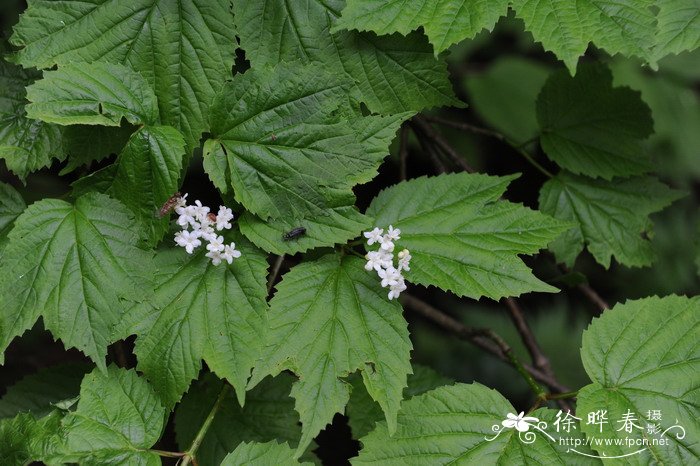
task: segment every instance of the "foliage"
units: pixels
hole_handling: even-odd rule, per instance
[[[356,441],[352,464],[601,464],[600,459],[687,464],[698,462],[698,304],[697,293],[697,193],[699,100],[697,95],[700,6],[696,0],[494,0],[296,0],[64,0],[30,0],[0,44],[0,357],[9,376],[0,389],[0,454],[5,464],[159,465],[165,456],[187,464],[312,464],[327,460],[328,435],[346,423]],[[630,459],[630,448],[586,443],[604,435],[615,439],[665,437],[670,445],[645,448]],[[614,421],[631,414],[641,421],[651,409],[664,411],[657,430],[616,431]],[[446,333],[470,342],[504,362],[492,364],[473,353],[451,353]],[[581,442],[574,452],[561,443],[560,421],[575,401],[578,415],[566,437]],[[580,370],[578,344],[589,304],[570,304],[585,295],[600,313],[583,333]],[[42,326],[67,352],[38,353]],[[599,430],[585,415],[606,408],[611,424]],[[609,307],[593,287],[601,284],[612,301],[648,296]],[[516,330],[499,323],[498,302],[508,308]],[[624,283],[644,272],[649,288]],[[570,393],[556,377],[561,370],[574,385]],[[553,371],[542,348],[556,351]],[[539,307],[558,314],[529,316]],[[480,383],[497,381],[503,394]]]

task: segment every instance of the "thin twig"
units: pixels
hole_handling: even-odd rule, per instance
[[[408,144],[408,129],[407,125],[402,125],[400,133],[400,141],[399,154],[400,164],[399,169],[400,173],[400,180],[407,180],[407,166]]]
[[[535,367],[551,378],[556,379],[548,357],[544,353],[541,349],[520,307],[515,299],[510,297],[502,300],[506,305],[509,311],[510,316],[528,352]],[[557,404],[563,409],[571,411],[572,407],[565,399],[556,398]],[[546,397],[541,401],[546,401]]]
[[[582,283],[577,285],[577,287],[588,300],[598,308],[600,312],[602,312],[610,308],[610,306],[607,301],[603,299],[597,291],[587,283]],[[572,272],[570,268],[563,264],[558,264],[559,269],[564,273],[568,274]]]
[[[602,312],[610,308],[610,305],[598,294],[596,290],[586,283],[583,283],[576,286],[592,303],[598,307],[601,312]]]
[[[285,256],[284,254],[280,254],[277,258],[270,273],[268,280],[267,287],[268,296],[269,296],[274,285],[276,279],[278,275],[284,260]]]
[[[430,139],[456,163],[462,169],[470,173],[476,172],[453,147],[433,128],[431,124],[419,116],[415,116],[410,122],[423,134]]]
[[[511,140],[501,133],[462,122],[456,122],[448,119],[437,117],[425,117],[428,119],[437,123],[463,130],[492,137],[502,141],[509,145],[522,156],[535,168],[549,178],[553,178],[555,176],[535,160],[524,148],[528,144],[536,139],[536,138],[529,140],[524,143],[518,144]]]
[[[511,318],[529,354],[534,365],[539,369],[546,373],[552,373],[551,365],[549,360],[544,354],[538,344],[535,337],[524,316],[522,311],[514,298],[506,298],[501,301],[507,306]]]
[[[504,135],[496,131],[463,122],[459,122],[436,116],[426,115],[422,117],[426,120],[461,130],[484,135],[504,141],[506,139]]]
[[[150,449],[149,451],[163,457],[178,458],[182,458],[184,457],[188,454],[184,452],[172,452],[154,449]]]
[[[404,293],[399,297],[402,304],[432,321],[458,338],[469,342],[500,359],[512,365],[513,361],[508,355],[512,351],[509,345],[497,334],[490,329],[484,328],[473,328],[466,326],[450,316],[419,299]],[[570,391],[570,389],[542,371],[528,364],[522,364],[523,369],[536,380],[546,385],[555,392],[561,393]]]
[[[219,409],[229,390],[229,385],[225,383],[207,417],[198,432],[189,449],[185,453],[183,459],[182,466],[187,466],[191,462],[196,465],[196,461],[195,457],[198,449],[213,421],[215,416]]]
[[[411,126],[415,133],[418,137],[418,141],[423,149],[429,156],[438,174],[442,174],[447,172],[446,168],[439,156],[439,155],[432,145],[428,143],[427,138],[421,130],[415,126]]]

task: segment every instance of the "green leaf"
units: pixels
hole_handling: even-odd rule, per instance
[[[613,255],[620,264],[631,266],[648,266],[653,262],[655,255],[648,240],[653,225],[647,216],[661,210],[684,194],[671,189],[653,177],[645,177],[608,181],[591,179],[562,172],[542,186],[539,199],[541,211],[562,220],[577,222],[577,227],[571,229],[552,242],[549,247],[560,261],[572,266],[585,244],[598,263],[608,268]]]
[[[642,449],[642,453],[620,460],[617,464],[694,464],[700,459],[700,447],[696,440],[700,435],[697,420],[700,415],[697,374],[700,369],[700,345],[698,345],[697,332],[700,327],[700,299],[672,295],[664,298],[653,297],[619,304],[593,321],[583,335],[581,354],[584,366],[593,383],[579,391],[577,412],[580,417],[602,409],[607,409],[607,424],[599,425],[585,423],[582,427],[587,435],[599,438],[620,439],[660,438],[660,434],[648,434],[647,424],[658,424],[661,432],[670,429],[663,437],[669,444],[644,447],[602,446],[596,448],[601,455],[615,456]],[[634,427],[630,433],[622,429],[623,424],[619,422],[629,410],[642,430]],[[661,420],[648,420],[650,410],[660,410]],[[686,438],[678,438],[681,429],[672,425],[680,425],[684,430]]]
[[[381,408],[370,396],[362,383],[361,377],[355,374],[351,377],[352,391],[346,410],[349,424],[352,430],[353,438],[361,438],[374,429],[376,423],[382,420],[383,416]],[[403,398],[407,399],[441,386],[455,383],[451,379],[444,377],[429,367],[415,364],[412,367],[413,373],[408,375],[406,388],[403,393]]]
[[[120,320],[127,301],[139,299],[150,279],[149,254],[135,246],[139,241],[139,226],[128,209],[119,202],[100,194],[91,194],[78,198],[73,205],[61,200],[45,199],[32,205],[16,220],[14,229],[10,232],[0,267],[0,294],[4,301],[0,311],[0,349],[4,352],[11,340],[33,325],[41,314],[47,329],[67,347],[75,347],[91,358],[100,368],[105,369],[104,359],[111,336],[112,327]]]
[[[155,124],[158,120],[158,111],[156,98],[147,82],[142,76],[125,66],[106,63],[77,63],[61,66],[57,71],[44,71],[44,78],[27,87],[27,98],[31,103],[26,106],[27,114],[31,118],[62,125],[86,124],[91,125],[119,126],[122,118],[133,124]]]
[[[115,163],[73,183],[74,195],[95,190],[108,194],[121,201],[134,212],[148,238],[148,243],[152,245],[157,243],[169,228],[169,217],[158,218],[158,214],[161,207],[179,188],[185,150],[185,143],[180,132],[170,126],[145,126],[132,134]]]
[[[20,413],[31,412],[37,419],[46,415],[53,409],[52,404],[74,397],[78,394],[81,381],[88,369],[86,365],[72,364],[63,364],[42,369],[37,372],[26,377],[8,388],[5,394],[0,401],[0,418],[8,418]]]
[[[245,405],[241,407],[231,392],[226,395],[210,427],[197,450],[197,458],[200,464],[220,464],[226,455],[243,442],[265,442],[276,439],[287,442],[295,448],[301,435],[298,415],[294,410],[294,402],[289,395],[294,378],[290,374],[283,373],[274,378],[266,378],[246,395]],[[210,374],[193,385],[178,406],[175,416],[175,431],[178,445],[183,451],[190,446],[223,387],[223,382]]]
[[[12,230],[15,221],[26,208],[26,205],[20,194],[9,184],[0,182],[0,251],[4,247],[8,233]]]
[[[137,0],[129,2],[118,0],[93,0],[89,2],[69,0],[58,3],[46,0],[31,1],[15,27],[11,42],[21,48],[14,57],[22,65],[43,68],[75,62],[90,62],[99,61],[126,65],[142,75],[150,84],[157,98],[161,123],[175,127],[183,133],[190,149],[197,145],[202,132],[207,130],[206,115],[211,101],[225,80],[230,77],[235,49],[235,30],[229,0],[184,0],[179,2],[158,0]]]
[[[401,0],[349,0],[338,23],[337,28],[356,29],[362,31],[373,31],[379,34],[398,32],[405,35],[422,26],[434,47],[436,55],[453,44],[474,36],[484,29],[491,30],[501,15],[506,15],[509,1],[503,0],[419,0],[408,2]]]
[[[539,134],[539,126],[536,119],[536,109],[535,104],[537,96],[550,73],[549,68],[535,61],[523,59],[514,56],[498,58],[484,73],[466,77],[465,84],[470,96],[469,102],[483,120],[501,132],[515,143],[520,144],[530,140]],[[513,82],[513,76],[517,76],[517,86]]]
[[[648,59],[655,33],[655,19],[651,9],[654,0],[642,0],[638,2],[621,2],[617,0],[585,0],[574,2],[566,0],[513,0],[512,4],[517,16],[524,20],[526,29],[532,33],[535,40],[542,43],[545,50],[552,51],[564,62],[571,73],[575,74],[578,58],[585,52],[590,41],[605,49],[612,55],[619,53],[629,56],[634,55]]]
[[[425,37],[417,33],[404,37],[398,35],[379,37],[372,33],[361,33],[344,31],[330,32],[344,4],[343,0],[333,0],[326,2],[311,0],[288,2],[281,0],[268,0],[257,2],[235,0],[234,5],[235,17],[242,45],[254,68],[274,66],[281,62],[314,63],[319,67],[342,70],[355,81],[354,95],[373,112],[388,114],[406,111],[419,111],[428,107],[447,105],[461,105],[454,95],[448,76],[446,64],[443,59],[436,59]]]
[[[478,384],[460,384],[441,387],[403,402],[398,418],[398,427],[395,434],[390,435],[385,422],[378,423],[377,428],[360,440],[362,448],[358,457],[352,460],[353,465],[370,464],[393,465],[405,464],[418,465],[467,464],[518,464],[527,465],[560,464],[572,465],[597,463],[567,451],[568,447],[559,445],[558,436],[552,429],[543,429],[545,433],[533,428],[527,433],[519,436],[515,429],[503,428],[501,424],[508,413],[518,413],[505,398],[497,392]],[[556,411],[541,409],[527,415],[548,421],[553,419]],[[532,443],[523,443],[522,435],[533,434]],[[573,431],[565,437],[581,438],[580,431]]]
[[[428,286],[433,285],[461,296],[477,299],[483,296],[496,299],[506,296],[516,296],[529,291],[554,292],[558,290],[537,279],[517,255],[536,253],[569,227],[568,223],[562,222],[522,206],[499,199],[515,176],[499,177],[476,174],[461,173],[429,177],[423,177],[400,183],[381,192],[372,202],[366,214],[375,217],[378,228],[385,228],[390,225],[401,230],[401,238],[397,243],[398,248],[408,248],[412,256],[411,270],[404,275],[408,281]]]
[[[136,465],[153,466],[162,464],[156,453],[147,450],[157,442],[164,428],[167,412],[152,389],[144,379],[138,377],[135,371],[110,366],[105,373],[96,370],[86,376],[81,385],[80,396],[76,411],[68,414],[62,421],[61,434],[64,440],[58,456],[61,462],[76,462],[87,465]]]
[[[300,462],[293,458],[294,452],[287,444],[279,444],[275,441],[264,443],[243,443],[227,456],[221,464],[221,466],[241,466],[253,464],[261,466],[311,465],[314,463],[306,462]]]
[[[260,336],[265,325],[267,257],[238,234],[233,233],[227,236],[227,242],[234,240],[242,255],[231,264],[213,265],[205,255],[207,251],[204,247],[191,256],[180,248],[159,250],[155,258],[156,273],[154,293],[147,301],[137,304],[130,309],[115,332],[117,336],[137,335],[135,350],[138,360],[138,367],[152,383],[167,407],[173,407],[200,371],[202,358],[214,373],[227,380],[235,387],[239,401],[243,403],[246,383],[254,362],[260,355]]]
[[[72,125],[63,128],[63,147],[68,159],[66,166],[62,169],[59,175],[65,175],[84,165],[88,166],[94,162],[100,161],[111,155],[120,153],[128,141],[135,128],[130,125],[115,127],[110,126],[82,125]]]
[[[272,300],[265,348],[260,353],[264,357],[257,364],[249,385],[254,386],[266,376],[290,370],[299,376],[299,381],[293,385],[292,394],[296,401],[295,407],[300,416],[303,434],[296,455],[304,450],[318,432],[347,404],[350,394],[350,385],[342,379],[357,370],[361,370],[364,383],[371,397],[379,403],[389,424],[393,428],[403,389],[406,385],[406,375],[411,372],[409,357],[411,346],[406,325],[397,302],[388,300],[376,277],[364,270],[364,261],[357,257],[328,255],[314,262],[305,262],[295,267],[283,277]]]
[[[356,237],[360,231],[356,228],[367,220],[353,208],[354,198],[352,187],[373,178],[399,125],[410,114],[401,114],[389,117],[347,115],[347,86],[339,84],[340,77],[310,67],[302,68],[277,67],[273,70],[252,70],[234,78],[214,104],[211,115],[212,137],[204,146],[204,167],[215,185],[224,193],[233,187],[236,200],[264,221],[274,220],[273,233],[264,225],[257,224],[258,231],[249,237],[267,249],[272,249],[268,243],[276,242],[278,251],[298,246],[297,251],[313,246],[330,245]],[[307,236],[303,242],[285,244],[282,240],[283,228],[308,225]],[[318,225],[324,230],[314,231],[310,224]],[[249,228],[254,228],[256,222],[248,221]]]
[[[675,54],[700,47],[700,3],[696,0],[657,0],[654,4],[658,7],[657,22],[657,31],[654,54],[654,58],[658,60],[669,54]]]
[[[57,435],[60,428],[60,422],[63,416],[60,412],[54,411],[39,420],[29,413],[22,413],[12,418],[0,419],[0,456],[4,465],[13,466],[24,466],[34,461],[40,461],[54,453],[59,443]]]
[[[537,115],[542,133],[540,141],[543,149],[549,158],[573,173],[603,178],[609,180],[616,176],[639,175],[649,170],[650,164],[642,144],[643,140],[653,132],[653,122],[650,109],[641,98],[641,93],[627,88],[613,88],[611,71],[602,65],[581,65],[577,75],[573,78],[564,70],[555,73],[548,79],[537,100]]]
[[[7,167],[23,181],[29,173],[40,169],[49,166],[54,158],[62,160],[61,139],[61,129],[56,126],[27,118],[25,110],[26,96],[25,86],[40,77],[39,73],[22,69],[0,59],[0,158],[5,159]]]

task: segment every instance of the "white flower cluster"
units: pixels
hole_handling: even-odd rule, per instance
[[[208,251],[206,257],[210,258],[214,266],[218,265],[224,260],[230,264],[237,258],[241,256],[241,252],[235,249],[235,243],[224,244],[224,238],[216,232],[232,228],[231,221],[234,216],[231,209],[221,205],[217,214],[211,213],[209,207],[202,205],[200,201],[196,200],[194,205],[186,205],[187,193],[178,199],[174,210],[179,216],[177,223],[182,227],[182,231],[175,233],[175,241],[179,246],[184,247],[188,254],[192,254],[195,248],[199,247],[204,239],[208,243],[206,247]]]
[[[385,235],[384,230],[376,227],[371,231],[363,233],[369,246],[378,243],[380,248],[376,251],[371,251],[366,254],[367,263],[364,268],[369,271],[375,270],[380,278],[382,287],[389,287],[388,298],[391,300],[399,297],[400,293],[406,289],[402,271],[410,271],[410,262],[411,256],[408,250],[404,249],[397,254],[398,258],[398,263],[396,267],[394,265],[394,256],[393,252],[395,248],[394,242],[400,239],[400,229],[395,229],[390,225]]]

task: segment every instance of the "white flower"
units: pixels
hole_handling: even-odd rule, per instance
[[[365,269],[368,271],[374,270],[379,271],[383,267],[385,262],[382,255],[379,251],[371,251],[366,254],[367,264],[366,262]]]
[[[403,270],[410,271],[410,261],[412,257],[406,248],[398,253],[398,269],[399,271]]]
[[[383,229],[378,229],[380,228],[376,227],[371,231],[369,232],[364,232],[363,234],[367,239],[367,245],[371,245],[382,240],[382,237]]]
[[[205,225],[211,223],[208,217],[208,215],[210,208],[206,206],[203,206],[199,200],[195,201],[196,206],[192,206],[195,212],[194,216],[200,224]]]
[[[202,238],[209,242],[216,240],[217,236],[215,231],[213,227],[209,224],[203,226],[198,224],[197,225],[198,230]]]
[[[241,252],[235,249],[235,243],[233,242],[225,246],[224,251],[220,256],[224,259],[230,264],[232,263],[234,258],[238,258],[241,256]]]
[[[385,237],[392,241],[395,241],[400,239],[400,235],[401,231],[400,229],[394,229],[392,225],[390,225],[386,234]]]
[[[230,229],[232,225],[230,222],[234,217],[232,210],[224,206],[220,206],[216,218],[216,229],[220,231],[220,230],[225,229]]]
[[[215,251],[220,252],[224,250],[224,243],[223,245],[224,240],[223,236],[219,236],[208,240],[209,244],[205,247],[209,251]]]
[[[393,286],[398,283],[400,278],[402,278],[400,272],[392,266],[385,269],[381,269],[377,271],[378,275],[381,279],[381,287]]]
[[[388,252],[393,252],[395,246],[393,242],[389,239],[388,240],[388,235],[384,235],[380,241],[381,243],[381,249]]]
[[[188,194],[189,193],[185,193],[184,195],[179,197],[176,201],[175,208],[176,213],[178,214],[182,214],[182,210],[183,212],[186,206],[187,206],[186,201]]]
[[[539,421],[539,419],[535,417],[530,417],[524,416],[524,412],[520,412],[517,416],[515,414],[509,413],[507,415],[507,419],[502,421],[502,425],[507,428],[514,428],[521,432],[528,432],[530,425],[530,423]]]
[[[210,251],[206,253],[206,257],[212,258],[211,259],[211,261],[214,266],[218,266],[221,262],[222,260],[222,256],[220,251]]]
[[[178,219],[177,222],[181,227],[186,228],[191,224],[191,225],[195,225],[196,223],[195,219],[191,216],[186,213],[186,210],[183,210]]]
[[[378,250],[382,268],[388,268],[392,266],[393,264],[393,253],[385,251],[381,249]]]
[[[185,230],[180,232],[176,233],[175,238],[176,243],[180,246],[185,248],[185,249],[188,254],[192,254],[195,248],[201,245],[201,241],[199,240],[199,236],[197,232],[190,232]]]
[[[395,298],[398,298],[401,292],[405,290],[407,288],[403,279],[403,277],[401,277],[401,278],[397,283],[397,284],[391,286],[388,295],[389,300],[391,300]]]

